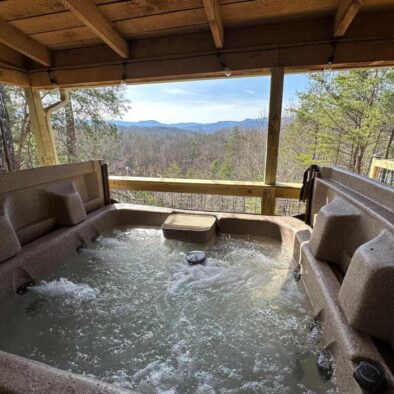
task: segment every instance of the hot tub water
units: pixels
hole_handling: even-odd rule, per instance
[[[301,282],[297,283],[293,279],[289,253],[280,243],[269,239],[221,236],[213,243],[203,248],[208,257],[205,265],[190,266],[184,259],[185,254],[193,249],[193,245],[163,239],[161,230],[154,228],[129,228],[114,230],[101,236],[94,246],[70,258],[49,275],[46,281],[28,291],[26,295],[17,298],[3,317],[0,327],[0,349],[34,359],[64,369],[84,374],[144,393],[318,393],[335,392],[333,384],[320,378],[316,364],[317,346],[308,336],[311,308]]]

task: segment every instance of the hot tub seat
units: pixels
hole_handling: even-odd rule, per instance
[[[394,189],[354,174],[339,169],[323,168],[321,175],[315,180],[312,204],[313,229],[310,241],[298,241],[301,245],[301,257],[299,261],[302,267],[302,276],[318,319],[324,322],[324,335],[326,347],[332,351],[337,364],[336,375],[341,391],[355,393],[364,392],[354,379],[353,374],[361,361],[370,362],[384,372],[387,382],[386,389],[378,392],[394,393],[394,379],[393,375],[394,363],[393,343],[394,323],[394,281],[393,261],[394,235]]]

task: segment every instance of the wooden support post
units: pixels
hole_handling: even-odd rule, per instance
[[[59,163],[56,148],[53,131],[50,123],[50,115],[49,118],[42,104],[39,90],[30,88],[25,88],[25,92],[29,110],[30,119],[35,140],[36,141],[39,158],[41,165],[55,165]]]
[[[376,165],[377,158],[373,157],[371,163],[368,175],[369,178],[376,179],[376,178],[378,171],[378,167]]]
[[[275,213],[275,201],[276,203],[275,194],[275,190],[273,187],[272,189],[268,189],[263,191],[262,199],[261,204],[261,214],[266,215],[274,215]]]
[[[271,74],[270,98],[269,109],[268,131],[266,149],[265,172],[265,183],[268,185],[275,185],[276,181],[277,164],[278,160],[279,142],[281,120],[282,104],[283,90],[284,72],[283,68],[273,68]]]

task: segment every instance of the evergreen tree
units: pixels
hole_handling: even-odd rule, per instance
[[[385,144],[392,129],[392,115],[394,108],[394,101],[387,97],[391,96],[394,85],[392,73],[385,69],[357,70],[340,72],[311,74],[310,79],[310,85],[306,91],[298,93],[300,104],[294,111],[296,120],[288,127],[284,141],[287,158],[290,151],[295,156],[300,164],[304,167],[314,163],[326,165],[340,165],[358,173],[366,173],[371,155],[379,152]]]

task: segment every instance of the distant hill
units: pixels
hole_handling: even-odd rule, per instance
[[[123,121],[111,121],[111,123],[121,127],[125,132],[124,128],[135,131],[139,130],[143,132],[145,128],[147,132],[157,128],[169,130],[179,129],[183,132],[187,131],[192,132],[207,133],[213,133],[220,130],[230,129],[237,126],[243,128],[254,128],[263,126],[264,128],[267,124],[267,118],[263,119],[247,119],[240,121],[221,121],[213,123],[177,123],[169,124],[163,123],[153,120],[148,120],[135,122]]]
[[[139,126],[132,125],[127,124],[133,122],[118,122],[121,124],[117,124],[118,130],[124,133],[131,133],[137,135],[150,135],[152,136],[160,134],[160,136],[169,136],[174,137],[178,135],[185,134],[193,134],[194,132],[190,130],[173,127],[167,127],[158,125],[154,126]]]
[[[178,133],[199,133],[208,134],[223,130],[230,130],[235,127],[239,127],[243,129],[249,129],[261,127],[266,128],[268,124],[268,118],[254,119],[248,119],[250,118],[239,121],[221,121],[213,123],[174,123],[168,124],[159,122],[155,120],[147,120],[135,122],[125,121],[119,121],[115,120],[110,122],[119,127],[121,131],[145,134],[156,134],[160,132],[169,134],[170,135],[174,135]],[[282,123],[289,123],[292,119],[292,117],[282,117]]]

